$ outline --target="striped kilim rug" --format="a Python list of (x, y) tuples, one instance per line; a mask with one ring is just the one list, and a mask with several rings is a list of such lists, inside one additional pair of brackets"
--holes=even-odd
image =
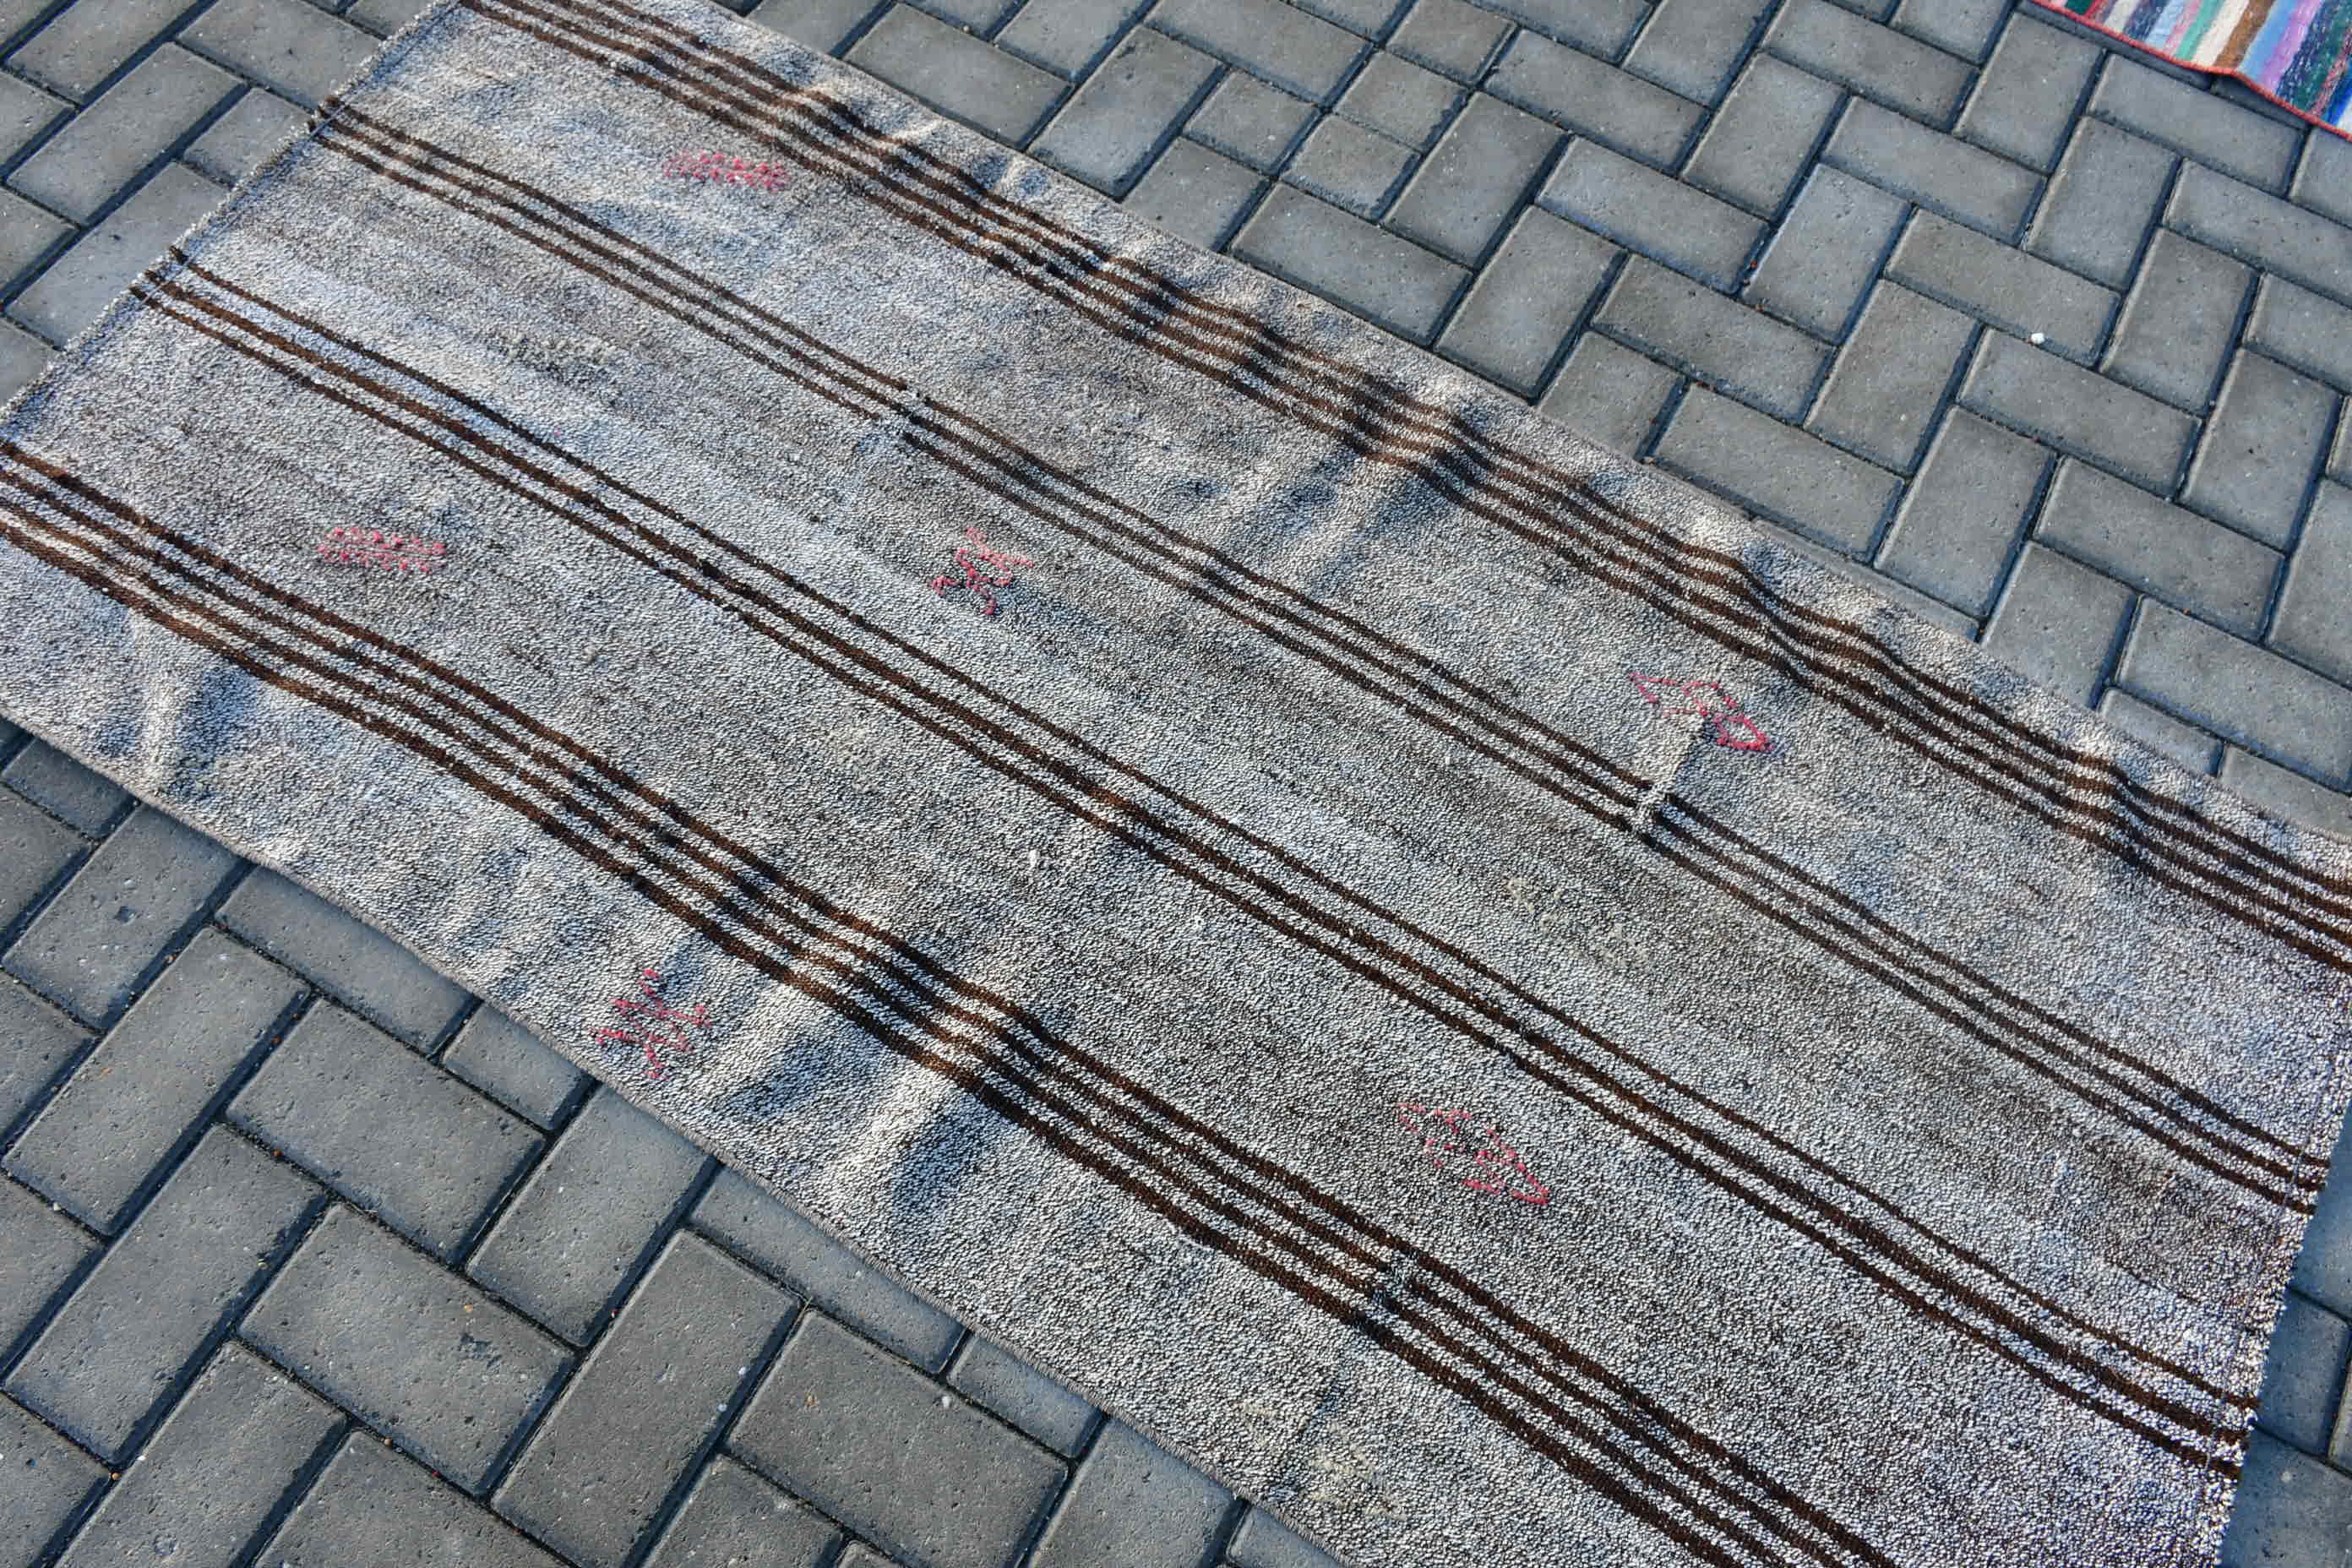
[(2204, 1563), (2225, 1524), (2273, 1318), (2345, 1108), (2352, 849), (2282, 826), (1674, 486), (1292, 289), (1184, 246), (846, 69), (692, 0), (472, 0), (434, 11), (15, 405), (0, 432), (0, 706), (158, 804), (338, 900), (830, 1225), (887, 1268), (1365, 1565)]
[(2060, 12), (2193, 69), (2235, 76), (2266, 97), (2305, 118), (2352, 135), (2352, 0), (2033, 0), (2048, 9)]

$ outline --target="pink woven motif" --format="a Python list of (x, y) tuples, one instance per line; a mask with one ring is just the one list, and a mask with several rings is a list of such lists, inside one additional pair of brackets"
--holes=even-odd
[[(1628, 679), (1654, 710), (1669, 714), (1694, 714), (1703, 721), (1714, 743), (1734, 750), (1751, 752), (1768, 751), (1773, 743), (1741, 709), (1739, 703), (1717, 681), (1688, 680), (1628, 670)], [(1678, 699), (1672, 707), (1666, 705), (1669, 699)]]
[(661, 996), (662, 977), (657, 970), (645, 969), (638, 978), (638, 994), (615, 996), (611, 1005), (622, 1022), (595, 1029), (592, 1037), (599, 1043), (638, 1047), (644, 1051), (650, 1079), (660, 1079), (666, 1070), (660, 1053), (690, 1054), (694, 1047), (694, 1031), (707, 1033), (711, 1026), (706, 1006), (698, 1003), (689, 1009), (674, 1006)]
[(1033, 559), (1002, 552), (989, 545), (981, 529), (975, 526), (963, 530), (967, 543), (955, 548), (952, 560), (961, 577), (951, 572), (933, 578), (929, 585), (942, 597), (953, 589), (970, 589), (982, 613), (993, 617), (1000, 608), (992, 589), (1012, 586), (1015, 581), (1012, 569), (1034, 564)]
[(341, 564), (359, 564), (423, 575), (446, 563), (446, 543), (374, 530), (338, 527), (329, 530), (317, 550), (321, 560)]
[[(1529, 1172), (1521, 1154), (1502, 1137), (1498, 1126), (1489, 1122), (1482, 1135), (1473, 1131), (1471, 1113), (1465, 1110), (1440, 1110), (1417, 1102), (1399, 1102), (1400, 1120), (1406, 1128), (1421, 1136), (1423, 1150), (1435, 1171), (1458, 1177), (1463, 1186), (1477, 1192), (1504, 1194), (1532, 1205), (1549, 1205), (1551, 1190)], [(1466, 1173), (1457, 1156), (1469, 1154)]]
[(660, 169), (665, 177), (692, 179), (753, 187), (772, 192), (781, 188), (788, 176), (783, 167), (763, 161), (754, 163), (745, 159), (711, 151), (671, 153)]

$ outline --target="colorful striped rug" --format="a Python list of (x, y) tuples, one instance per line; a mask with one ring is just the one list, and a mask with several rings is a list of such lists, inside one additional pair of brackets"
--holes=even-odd
[(2352, 136), (2352, 0), (2033, 0), (2037, 4), (2194, 69), (2236, 77), (2263, 96), (2315, 122)]
[[(1681, 487), (1290, 288), (1162, 236), (1084, 189), (702, 0), (455, 0), (429, 14), (0, 419), (0, 709), (173, 812), (348, 906), (958, 1313), (1368, 1568), (2190, 1568), (2212, 1563), (2242, 1463), (2269, 1335), (2351, 1090), (2352, 847), (2283, 826)], [(956, 1568), (877, 1508), (885, 1547), (915, 1568)]]

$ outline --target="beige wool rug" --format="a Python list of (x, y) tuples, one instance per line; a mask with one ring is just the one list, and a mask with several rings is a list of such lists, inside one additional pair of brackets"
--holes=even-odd
[(847, 69), (693, 0), (466, 0), (433, 11), (12, 407), (0, 440), (0, 708), (163, 807), (334, 898), (832, 1226), (889, 1270), (1368, 1568), (1570, 1564), (2173, 1565), (2213, 1561), (2284, 1285), (2345, 1110), (2352, 851), (2279, 825), (1672, 485), (1290, 289), (1184, 246)]

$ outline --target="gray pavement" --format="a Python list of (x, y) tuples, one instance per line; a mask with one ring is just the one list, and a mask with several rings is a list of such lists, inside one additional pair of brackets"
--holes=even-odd
[[(1154, 223), (1302, 284), (1611, 444), (1731, 499), (1789, 537), (2286, 817), (2352, 834), (2352, 145), (2006, 0), (767, 0), (751, 14), (1096, 186)], [(0, 1563), (939, 1563), (1286, 1568), (1318, 1561), (1275, 1524), (886, 1281), (372, 933), (0, 726)], [(0, 0), (0, 388), (14, 389), (416, 7), (415, 0)], [(2280, 1333), (2228, 1563), (2337, 1568), (2352, 1562), (2352, 1171), (2325, 1202)]]

